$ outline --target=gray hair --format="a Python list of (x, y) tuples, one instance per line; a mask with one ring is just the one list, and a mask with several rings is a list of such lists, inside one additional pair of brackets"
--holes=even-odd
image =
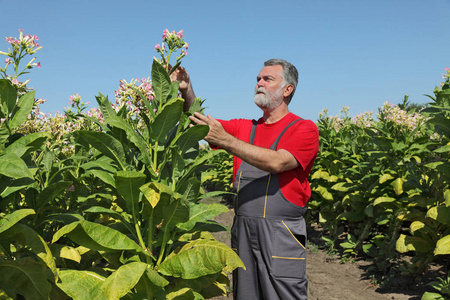
[(289, 84), (293, 86), (293, 90), (291, 94), (290, 95), (288, 104), (290, 102), (295, 92), (298, 82), (298, 72), (295, 66), (288, 62), (282, 59), (271, 59), (264, 62), (264, 66), (271, 66), (278, 65), (282, 66), (283, 70), (282, 76), (284, 84)]

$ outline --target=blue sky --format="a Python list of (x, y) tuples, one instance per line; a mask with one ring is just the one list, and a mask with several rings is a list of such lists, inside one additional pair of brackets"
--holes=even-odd
[(184, 58), (183, 65), (189, 70), (197, 96), (205, 99), (206, 112), (217, 118), (258, 118), (262, 113), (253, 102), (253, 92), (257, 75), (266, 59), (282, 58), (291, 62), (299, 69), (300, 77), (298, 88), (290, 106), (291, 111), (305, 118), (316, 120), (320, 111), (327, 107), (332, 115), (337, 115), (343, 106), (349, 106), (351, 115), (376, 110), (386, 101), (398, 104), (406, 93), (412, 102), (423, 103), (428, 101), (424, 94), (430, 94), (439, 83), (445, 67), (450, 67), (448, 29), (450, 10), (450, 0), (380, 0), (376, 1), (354, 0), (321, 0), (311, 1), (297, 0), (265, 1), (234, 0), (222, 1), (120, 1), (112, 0), (106, 1), (84, 0), (72, 1), (0, 0), (0, 51), (6, 51), (9, 45), (2, 37), (18, 37), (18, 29), (39, 37), (39, 44), (44, 47), (35, 54), (42, 66), (21, 79), (31, 79), (29, 86), (34, 87), (37, 97), (47, 99), (41, 110), (53, 114), (69, 106), (67, 97), (78, 92), (85, 103), (89, 101), (96, 107), (95, 96), (100, 92), (113, 100), (120, 79), (150, 77), (152, 57), (156, 55), (154, 45), (161, 42), (162, 31), (166, 28), (178, 31), (184, 28), (185, 40), (190, 44), (188, 56)]

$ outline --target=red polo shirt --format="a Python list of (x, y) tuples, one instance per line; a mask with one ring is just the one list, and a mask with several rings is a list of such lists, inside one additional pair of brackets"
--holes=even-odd
[[(318, 152), (319, 142), (318, 129), (314, 122), (307, 120), (300, 120), (288, 129), (281, 138), (276, 149), (283, 149), (291, 153), (296, 159), (299, 162), (300, 166), (291, 170), (278, 174), (279, 182), (282, 193), (287, 200), (299, 206), (305, 206), (310, 197), (311, 193), (308, 177)], [(264, 123), (263, 119), (259, 118), (255, 136), (254, 145), (265, 148), (269, 148), (273, 143), (284, 128), (294, 120), (300, 118), (291, 112), (276, 123), (268, 124)], [(226, 131), (237, 138), (249, 143), (251, 127), (254, 121), (245, 119), (234, 119), (227, 121), (219, 120)], [(234, 155), (233, 174), (233, 182), (242, 160)]]

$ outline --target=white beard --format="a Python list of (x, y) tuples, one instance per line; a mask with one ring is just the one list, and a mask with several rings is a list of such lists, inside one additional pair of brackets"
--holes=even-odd
[[(273, 92), (272, 93), (268, 92), (261, 87), (257, 88), (255, 92), (254, 101), (256, 105), (262, 109), (267, 110), (272, 110), (276, 108), (281, 105), (283, 101), (282, 90), (284, 86), (280, 87), (277, 91)], [(265, 93), (263, 94), (259, 94), (259, 92)]]

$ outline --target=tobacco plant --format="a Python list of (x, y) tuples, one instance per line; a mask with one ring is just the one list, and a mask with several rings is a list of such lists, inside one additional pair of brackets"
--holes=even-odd
[[(68, 141), (74, 141), (73, 155), (63, 154), (48, 143), (49, 133), (37, 132), (26, 135), (17, 134), (16, 129), (26, 120), (32, 109), (35, 93), (26, 93), (18, 99), (17, 89), (11, 84), (11, 80), (0, 80), (0, 97), (2, 124), (0, 128), (0, 204), (2, 208), (0, 223), (0, 294), (15, 299), (20, 295), (28, 299), (117, 299), (121, 298), (140, 299), (203, 299), (226, 293), (228, 278), (225, 272), (244, 266), (233, 250), (215, 240), (208, 231), (224, 230), (221, 226), (209, 220), (228, 209), (224, 205), (198, 203), (204, 195), (200, 187), (200, 176), (205, 164), (216, 152), (199, 157), (198, 142), (208, 133), (208, 126), (189, 127), (188, 115), (201, 110), (201, 99), (196, 99), (188, 112), (183, 112), (183, 99), (178, 98), (178, 83), (170, 81), (169, 56), (161, 62), (154, 60), (151, 74), (153, 97), (150, 102), (137, 89), (143, 109), (132, 118), (127, 117), (126, 107), (115, 110), (106, 97), (101, 94), (96, 98), (103, 117), (101, 121), (82, 113), (71, 113), (70, 118), (86, 118), (101, 130), (81, 130), (70, 133)], [(165, 32), (164, 42), (170, 42), (169, 53), (183, 46), (182, 34)]]
[[(355, 255), (363, 252), (373, 259), (375, 269), (385, 272), (399, 264), (401, 260), (400, 252), (417, 251), (410, 265), (402, 262), (404, 274), (418, 275), (424, 272), (431, 261), (438, 259), (438, 255), (450, 255), (448, 244), (448, 220), (450, 219), (444, 204), (448, 196), (448, 137), (445, 132), (448, 128), (448, 83), (435, 91), (436, 98), (430, 97), (436, 102), (422, 113), (404, 111), (399, 107), (387, 103), (379, 110), (378, 121), (373, 121), (369, 115), (352, 119), (347, 116), (347, 108), (343, 109), (344, 117), (331, 117), (323, 113), (318, 121), (320, 141), (320, 154), (316, 162), (311, 176), (312, 196), (309, 202), (309, 220), (318, 220), (325, 230), (325, 240), (335, 242), (339, 240), (345, 255)], [(405, 234), (403, 228), (411, 226), (411, 235)]]

